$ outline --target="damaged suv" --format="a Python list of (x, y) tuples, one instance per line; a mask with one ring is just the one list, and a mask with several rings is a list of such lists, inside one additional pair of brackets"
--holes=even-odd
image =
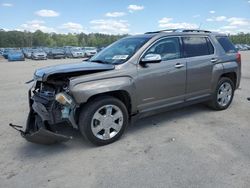
[(134, 117), (144, 117), (162, 111), (195, 103), (206, 102), (215, 110), (225, 110), (231, 103), (235, 91), (239, 86), (241, 75), (241, 59), (235, 48), (226, 35), (200, 30), (165, 30), (163, 31), (151, 32), (140, 35), (126, 37), (114, 43), (90, 59), (79, 63), (54, 66), (39, 69), (34, 73), (33, 86), (29, 91), (29, 100), (30, 112), (28, 117), (26, 131), (21, 131), (23, 137), (32, 142), (47, 144), (69, 140), (68, 136), (59, 134), (58, 127), (69, 125), (79, 130), (86, 139), (97, 145), (104, 145), (116, 141), (123, 133), (130, 120)]

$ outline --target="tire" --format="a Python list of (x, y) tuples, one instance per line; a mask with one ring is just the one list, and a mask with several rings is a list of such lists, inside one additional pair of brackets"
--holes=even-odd
[[(234, 95), (235, 87), (233, 82), (230, 78), (224, 77), (222, 77), (218, 82), (216, 89), (212, 96), (212, 100), (210, 102), (209, 100), (208, 106), (213, 109), (216, 110), (223, 110), (227, 109), (230, 105), (233, 99)], [(224, 92), (227, 99), (226, 99), (224, 104), (223, 100), (224, 102), (223, 97), (220, 97), (219, 94), (222, 93), (221, 95), (223, 95), (222, 89), (228, 87), (229, 89), (225, 89), (229, 92)], [(230, 90), (231, 88), (231, 92), (230, 92), (229, 88)], [(230, 95), (230, 99), (229, 97)]]
[[(119, 100), (113, 97), (107, 96), (102, 96), (104, 97), (99, 97), (88, 103), (83, 107), (80, 113), (79, 120), (79, 129), (84, 138), (95, 145), (100, 146), (109, 144), (114, 142), (120, 138), (124, 132), (128, 124), (128, 112), (126, 106)], [(113, 115), (117, 114), (118, 120)], [(112, 110), (108, 112), (107, 108)], [(115, 124), (115, 129), (113, 128)]]

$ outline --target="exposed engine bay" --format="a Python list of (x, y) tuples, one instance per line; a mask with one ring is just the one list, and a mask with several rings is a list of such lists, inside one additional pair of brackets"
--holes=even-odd
[(30, 95), (30, 106), (41, 118), (44, 122), (46, 122), (51, 125), (63, 122), (64, 121), (70, 121), (73, 127), (77, 128), (75, 123), (73, 119), (69, 120), (70, 118), (69, 119), (70, 114), (73, 115), (76, 106), (73, 100), (68, 94), (69, 91), (67, 85), (68, 85), (67, 81), (63, 81), (52, 83), (54, 84), (39, 82), (41, 81), (37, 81), (33, 90), (30, 90), (29, 97)]
[(64, 80), (60, 80), (47, 82), (35, 81), (32, 88), (29, 91), (29, 100), (30, 112), (27, 121), (26, 130), (21, 132), (23, 137), (28, 141), (43, 144), (52, 144), (58, 142), (66, 141), (72, 138), (64, 135), (57, 134), (55, 126), (61, 123), (65, 123), (72, 126), (72, 127), (77, 128), (74, 117), (75, 113), (76, 106), (72, 98), (68, 94), (68, 80), (66, 79)]

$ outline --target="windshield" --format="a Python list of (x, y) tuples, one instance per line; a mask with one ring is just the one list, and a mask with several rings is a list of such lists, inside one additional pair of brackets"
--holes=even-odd
[(112, 44), (108, 47), (98, 53), (97, 55), (90, 59), (90, 61), (103, 63), (112, 64), (120, 64), (125, 62), (137, 52), (137, 50), (141, 48), (149, 39), (150, 38), (142, 37), (132, 37), (130, 38), (125, 38), (118, 41)]

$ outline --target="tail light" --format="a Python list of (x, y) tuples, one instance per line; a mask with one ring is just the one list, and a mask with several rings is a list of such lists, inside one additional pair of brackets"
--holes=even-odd
[(239, 64), (241, 64), (241, 55), (242, 54), (238, 53), (236, 55), (236, 62)]

